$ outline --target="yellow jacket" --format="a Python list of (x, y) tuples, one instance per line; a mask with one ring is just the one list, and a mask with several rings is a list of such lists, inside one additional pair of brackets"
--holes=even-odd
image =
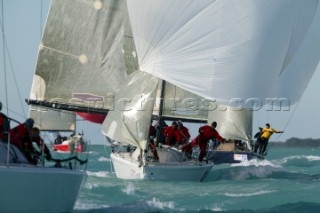
[(279, 133), (282, 131), (276, 130), (274, 129), (270, 127), (271, 128), (264, 128), (262, 129), (262, 133), (261, 137), (266, 138), (264, 139), (269, 139), (273, 133)]

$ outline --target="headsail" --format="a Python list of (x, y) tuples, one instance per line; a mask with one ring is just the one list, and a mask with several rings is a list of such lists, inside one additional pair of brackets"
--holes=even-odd
[(102, 126), (102, 130), (105, 135), (117, 141), (121, 142), (145, 149), (147, 144), (147, 138), (149, 133), (149, 129), (155, 102), (159, 79), (147, 73), (136, 71), (129, 76), (123, 84), (118, 94), (115, 102), (116, 104), (114, 111), (110, 111)]

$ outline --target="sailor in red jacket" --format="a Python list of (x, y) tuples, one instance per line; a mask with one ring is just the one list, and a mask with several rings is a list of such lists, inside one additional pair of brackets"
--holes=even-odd
[(174, 121), (173, 121), (171, 126), (168, 127), (164, 129), (164, 134), (166, 141), (166, 145), (175, 146), (177, 141), (177, 136), (178, 132), (177, 127), (177, 123)]
[(30, 162), (34, 161), (33, 160), (32, 156), (33, 148), (30, 136), (30, 131), (33, 126), (34, 122), (34, 120), (30, 118), (28, 118), (24, 123), (20, 124), (9, 131), (10, 133), (10, 142), (19, 148)]
[(188, 128), (185, 127), (181, 121), (178, 121), (177, 124), (178, 127), (177, 128), (178, 132), (177, 130), (177, 134), (176, 136), (178, 145), (183, 145), (188, 144), (190, 137), (189, 131)]
[(197, 145), (199, 145), (200, 151), (199, 157), (198, 158), (199, 162), (203, 162), (202, 161), (207, 152), (207, 144), (210, 139), (214, 138), (220, 141), (225, 142), (225, 139), (221, 136), (219, 134), (216, 129), (217, 124), (216, 122), (212, 122), (211, 126), (207, 125), (203, 126), (199, 128), (199, 135), (195, 138), (192, 141), (192, 142), (181, 148), (183, 152), (184, 150), (187, 156), (191, 156), (192, 154), (192, 148), (196, 146)]

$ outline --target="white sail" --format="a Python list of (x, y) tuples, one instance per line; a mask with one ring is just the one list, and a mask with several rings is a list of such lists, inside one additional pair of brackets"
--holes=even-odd
[(318, 0), (259, 0), (201, 0), (156, 0), (152, 1), (144, 0), (129, 0), (127, 4), (141, 72), (147, 72), (191, 92), (203, 97), (228, 105), (236, 98), (240, 98), (244, 100), (255, 98), (263, 102), (268, 98), (287, 98), (292, 104), (300, 98), (316, 67), (320, 58), (320, 23), (319, 4)]
[[(30, 99), (39, 102), (38, 104), (49, 107), (70, 110), (72, 106), (75, 106), (75, 111), (107, 113), (107, 110), (113, 107), (113, 96), (119, 89), (119, 85), (128, 74), (137, 69), (137, 61), (130, 26), (128, 23), (128, 16), (126, 6), (126, 2), (121, 0), (103, 1), (98, 1), (56, 0), (52, 2), (41, 45), (40, 46), (38, 59)], [(60, 105), (52, 105), (49, 103), (59, 103)]]
[(202, 97), (194, 94), (186, 90), (180, 88), (167, 82), (166, 81), (165, 86), (163, 100), (163, 109), (162, 116), (165, 120), (166, 118), (171, 119), (184, 119), (188, 121), (206, 121), (208, 116), (209, 101)]
[(36, 107), (30, 106), (29, 116), (34, 119), (35, 123), (34, 126), (37, 127), (42, 130), (47, 131), (70, 131), (72, 132), (76, 130), (76, 116), (73, 112), (57, 111), (51, 110), (39, 107)]
[(211, 122), (216, 121), (218, 125), (217, 124), (217, 129), (219, 133), (228, 139), (250, 141), (252, 138), (252, 128), (253, 110), (244, 110), (246, 109), (239, 110), (229, 107), (219, 106), (214, 110), (210, 111), (208, 117), (208, 121)]
[(119, 142), (130, 144), (144, 150), (147, 145), (147, 139), (149, 132), (149, 128), (151, 121), (153, 109), (154, 109), (155, 99), (158, 87), (159, 79), (147, 73), (136, 71), (128, 77), (117, 95), (115, 107), (114, 111), (110, 111), (102, 126), (102, 130), (105, 135)]

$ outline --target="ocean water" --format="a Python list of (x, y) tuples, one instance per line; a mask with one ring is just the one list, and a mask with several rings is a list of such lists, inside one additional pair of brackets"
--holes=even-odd
[(239, 164), (214, 166), (203, 182), (136, 180), (125, 180), (117, 179), (111, 170), (110, 147), (99, 145), (91, 145), (90, 150), (90, 155), (87, 171), (88, 177), (77, 200), (73, 213), (94, 212), (126, 213), (133, 212), (143, 213), (148, 212), (200, 212), (204, 213), (215, 212), (260, 212), (264, 213), (279, 212), (320, 212), (320, 148), (270, 148), (268, 153), (267, 160), (259, 161), (255, 160)]

